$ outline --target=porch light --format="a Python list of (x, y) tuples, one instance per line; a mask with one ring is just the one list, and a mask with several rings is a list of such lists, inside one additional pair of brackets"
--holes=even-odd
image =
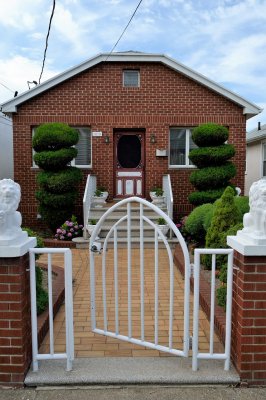
[(111, 143), (110, 142), (110, 139), (108, 135), (107, 134), (104, 138), (104, 142), (107, 144)]
[(150, 137), (150, 142), (151, 144), (155, 144), (156, 142), (156, 137), (153, 133)]

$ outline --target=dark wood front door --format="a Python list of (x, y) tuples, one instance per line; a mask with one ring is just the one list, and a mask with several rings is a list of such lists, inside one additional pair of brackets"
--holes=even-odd
[(116, 197), (122, 197), (137, 196), (144, 197), (144, 132), (129, 132), (119, 132), (115, 133), (114, 147), (115, 159), (115, 189)]

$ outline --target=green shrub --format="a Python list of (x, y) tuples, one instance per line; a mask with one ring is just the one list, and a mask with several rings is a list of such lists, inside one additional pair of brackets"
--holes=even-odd
[[(42, 237), (36, 233), (36, 232), (31, 229), (27, 227), (22, 227), (22, 230), (27, 232), (29, 237), (36, 237), (37, 243), (38, 244), (34, 247), (40, 248), (43, 248), (44, 247), (44, 243)], [(37, 254), (36, 255), (37, 257)]]
[(41, 205), (47, 206), (53, 208), (61, 208), (63, 207), (70, 208), (75, 200), (77, 196), (77, 193), (75, 192), (61, 193), (63, 194), (57, 193), (50, 193), (44, 190), (40, 190), (35, 193), (37, 200), (38, 200), (43, 204)]
[(62, 168), (67, 164), (74, 158), (76, 157), (78, 153), (77, 149), (73, 148), (61, 148), (63, 149), (52, 151), (43, 151), (34, 155), (34, 160), (37, 165), (41, 168), (48, 171), (57, 171), (57, 170)]
[(190, 177), (190, 181), (198, 191), (189, 195), (189, 201), (194, 205), (198, 205), (206, 203), (211, 203), (221, 196), (222, 192), (230, 183), (230, 179), (234, 177), (236, 173), (236, 169), (233, 163), (228, 160), (236, 153), (233, 145), (224, 143), (228, 138), (228, 132), (227, 128), (216, 124), (210, 123), (201, 125), (194, 129), (192, 135), (193, 140), (200, 148), (190, 150), (189, 157), (190, 159), (199, 169), (191, 173)]
[(37, 183), (47, 190), (52, 193), (56, 193), (59, 191), (62, 193), (66, 193), (76, 187), (77, 183), (82, 179), (82, 173), (78, 168), (74, 167), (66, 167), (66, 169), (57, 172), (45, 171), (40, 172), (37, 177)]
[(79, 139), (79, 135), (77, 130), (65, 124), (61, 123), (46, 123), (48, 124), (43, 124), (36, 128), (35, 133), (33, 139), (33, 147), (36, 152), (40, 152), (48, 150), (58, 150), (62, 148), (67, 148), (73, 146), (77, 143)]
[(221, 197), (223, 193), (225, 188), (221, 188), (219, 189), (213, 190), (199, 191), (193, 192), (190, 194), (189, 194), (188, 198), (191, 204), (198, 206), (207, 203), (212, 203), (214, 202)]
[(68, 166), (72, 159), (76, 157), (78, 153), (78, 149), (71, 147), (78, 142), (79, 136), (78, 131), (65, 124), (59, 123), (49, 123), (40, 126), (37, 128), (33, 138), (33, 146), (36, 152), (34, 159), (37, 165), (45, 171), (40, 171), (37, 181), (40, 187), (36, 193), (36, 197), (39, 202), (39, 211), (43, 219), (53, 231), (73, 214), (74, 203), (77, 196), (77, 184), (81, 181), (82, 177), (81, 171), (74, 167)]
[(200, 243), (204, 243), (205, 239), (206, 231), (205, 231), (203, 223), (206, 215), (213, 206), (211, 205), (213, 204), (204, 204), (200, 206), (195, 208), (190, 214), (187, 218), (185, 224), (185, 229), (188, 234), (191, 235), (192, 239)]
[(247, 196), (236, 196), (234, 199), (235, 204), (239, 211), (242, 217), (241, 222), (243, 219), (244, 214), (249, 212), (250, 207), (249, 206), (249, 197)]
[(216, 292), (217, 302), (218, 305), (224, 307), (222, 308), (226, 309), (226, 298), (227, 286), (225, 285), (218, 287)]
[(225, 144), (220, 146), (214, 147), (202, 147), (191, 150), (189, 154), (189, 158), (193, 164), (199, 168), (208, 167), (209, 165), (218, 166), (223, 164), (229, 159), (235, 155), (235, 149), (233, 145)]
[(40, 267), (36, 266), (36, 270), (35, 268), (36, 274), (36, 293), (37, 309), (37, 313), (38, 315), (42, 313), (46, 308), (48, 303), (48, 295), (46, 290), (42, 287), (42, 283), (43, 275), (42, 271)]
[(203, 124), (193, 129), (192, 136), (192, 138), (195, 144), (200, 147), (217, 146), (221, 145), (226, 141), (228, 140), (228, 136), (229, 136), (227, 128), (223, 126), (212, 123), (206, 123), (208, 124)]
[[(240, 214), (234, 202), (234, 191), (231, 187), (227, 187), (222, 196), (217, 202), (211, 224), (207, 232), (206, 239), (206, 248), (223, 248), (227, 247), (226, 240), (227, 232), (234, 226), (239, 224)], [(225, 256), (217, 256), (216, 259), (218, 269), (224, 262)], [(206, 267), (209, 268), (211, 267), (211, 257), (209, 256), (204, 257)]]
[(212, 167), (208, 167), (200, 169), (191, 173), (190, 177), (190, 181), (197, 189), (202, 190), (206, 189), (207, 187), (211, 187), (215, 189), (224, 188), (228, 185), (229, 181), (236, 173), (236, 168), (234, 164), (230, 162), (228, 162), (222, 166)]

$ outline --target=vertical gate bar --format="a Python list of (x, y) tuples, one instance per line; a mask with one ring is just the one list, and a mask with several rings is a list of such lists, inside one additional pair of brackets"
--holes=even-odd
[(37, 324), (37, 315), (36, 294), (36, 281), (35, 260), (35, 254), (31, 251), (29, 252), (30, 256), (30, 279), (31, 301), (31, 314), (32, 336), (32, 350), (33, 366), (33, 370), (34, 372), (38, 371), (38, 362), (37, 358), (38, 350), (38, 345)]
[(230, 367), (230, 355), (231, 339), (231, 335), (232, 313), (232, 296), (233, 274), (233, 249), (228, 255), (227, 279), (227, 291), (226, 312), (226, 327), (225, 348), (225, 352), (226, 358), (224, 366), (224, 370), (228, 371)]
[(198, 367), (198, 332), (199, 328), (198, 326), (199, 320), (198, 322), (199, 314), (199, 282), (200, 260), (200, 254), (198, 249), (195, 249), (194, 258), (194, 300), (193, 321), (193, 336), (192, 357), (192, 367), (193, 371), (197, 371)]
[(145, 337), (145, 324), (144, 322), (145, 318), (144, 297), (144, 245), (143, 224), (143, 206), (140, 202), (140, 269), (141, 289), (141, 340), (144, 341)]
[(213, 355), (214, 337), (214, 323), (215, 303), (215, 275), (216, 259), (216, 255), (214, 254), (212, 254), (212, 263), (211, 282), (211, 301), (210, 320), (210, 345), (209, 350), (210, 348), (210, 354)]
[(72, 255), (70, 249), (65, 251), (64, 256), (65, 280), (65, 307), (66, 341), (67, 366), (66, 370), (68, 371), (72, 370), (72, 361), (74, 358), (74, 347), (73, 324), (73, 308), (72, 304), (73, 300), (72, 285), (72, 272), (71, 268), (72, 264)]
[(173, 345), (172, 341), (173, 333), (173, 312), (174, 294), (174, 275), (173, 260), (173, 256), (171, 256), (170, 260), (169, 258), (170, 264), (170, 299), (169, 318), (169, 348), (171, 349)]
[(127, 259), (128, 265), (128, 336), (130, 339), (132, 335), (132, 331), (131, 310), (131, 203), (127, 203), (127, 251), (128, 255)]
[(104, 322), (104, 331), (107, 331), (107, 314), (106, 295), (106, 253), (104, 252), (102, 259), (102, 282), (103, 300), (103, 304)]
[(154, 333), (155, 339), (155, 345), (158, 345), (158, 233), (155, 229), (155, 329)]
[(52, 278), (52, 272), (51, 253), (48, 253), (48, 288), (49, 308), (49, 327), (50, 347), (50, 354), (53, 355), (54, 355), (54, 336), (53, 317), (53, 301)]
[[(94, 258), (94, 254), (90, 249), (90, 299), (91, 319), (91, 323), (92, 329), (93, 331), (96, 327), (95, 310), (96, 306), (95, 301), (95, 271)], [(91, 241), (90, 244), (91, 246)]]
[(115, 227), (114, 230), (114, 275), (115, 295), (115, 325), (116, 333), (118, 336), (119, 332), (119, 311), (118, 292), (118, 262), (117, 243), (117, 227)]

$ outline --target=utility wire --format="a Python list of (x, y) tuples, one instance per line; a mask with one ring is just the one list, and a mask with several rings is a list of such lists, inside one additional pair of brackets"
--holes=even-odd
[(9, 122), (10, 122), (12, 121), (8, 118), (2, 115), (0, 115), (0, 119), (1, 118)]
[(43, 72), (45, 63), (47, 49), (48, 47), (48, 42), (51, 26), (52, 21), (55, 9), (56, 1), (57, 0), (53, 0), (53, 6), (52, 11), (49, 22), (48, 30), (46, 38), (46, 42), (45, 47), (43, 60), (42, 67), (39, 79), (39, 85), (40, 83)]
[(110, 52), (107, 56), (105, 60), (106, 62), (107, 60), (110, 56), (116, 47), (126, 31), (131, 22), (135, 15), (137, 11), (143, 0), (140, 0), (132, 15), (130, 19), (120, 36)]
[(1, 87), (2, 86), (13, 93), (15, 92), (4, 84), (0, 82)]
[(12, 124), (7, 123), (0, 121), (0, 125), (1, 124), (9, 126), (12, 126)]

